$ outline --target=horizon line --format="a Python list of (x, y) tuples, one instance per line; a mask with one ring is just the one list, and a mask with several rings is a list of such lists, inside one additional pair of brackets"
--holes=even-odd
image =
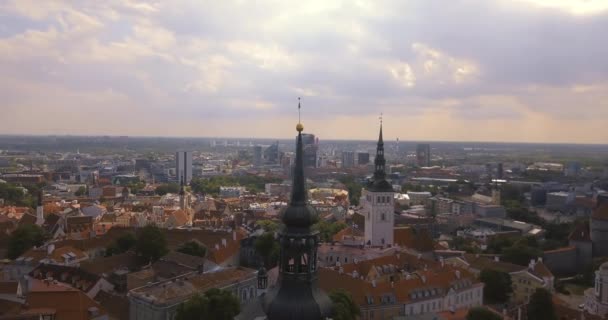
[[(150, 135), (133, 135), (101, 134), (14, 134), (8, 134), (0, 133), (0, 137), (87, 137), (108, 137), (119, 138), (123, 137), (132, 138), (161, 138), (184, 139), (203, 139), (258, 140), (292, 140), (287, 138), (255, 137), (233, 137), (211, 136), (172, 136)], [(601, 146), (608, 146), (608, 143), (576, 142), (555, 142), (533, 141), (511, 141), (471, 140), (401, 140), (399, 137), (399, 142), (418, 143), (482, 143), (505, 144), (535, 144), (558, 145), (578, 145)], [(318, 140), (331, 141), (356, 141), (373, 142), (377, 139), (347, 139), (326, 138)], [(393, 139), (384, 141), (391, 143), (396, 143), (396, 139)]]

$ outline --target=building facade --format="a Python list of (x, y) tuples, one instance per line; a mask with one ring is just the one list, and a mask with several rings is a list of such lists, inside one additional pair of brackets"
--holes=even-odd
[(177, 182), (182, 182), (182, 181), (186, 184), (190, 183), (192, 179), (192, 151), (178, 151), (175, 156), (176, 166), (176, 172)]

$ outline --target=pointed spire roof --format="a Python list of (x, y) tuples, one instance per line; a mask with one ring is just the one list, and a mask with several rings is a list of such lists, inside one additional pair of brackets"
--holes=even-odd
[(379, 136), (377, 144), (376, 156), (374, 162), (375, 168), (373, 178), (369, 185), (367, 187), (368, 190), (374, 192), (394, 192), (394, 191), (391, 185), (386, 179), (386, 170), (385, 172), (386, 161), (384, 155), (383, 130), (382, 114), (380, 117), (380, 125)]
[[(291, 199), (289, 206), (284, 212), (282, 219), (287, 228), (304, 229), (308, 230), (312, 224), (316, 222), (318, 218), (315, 211), (307, 202), (307, 193), (305, 185), (303, 151), (302, 132), (304, 128), (300, 121), (297, 123), (296, 129), (298, 133), (296, 141), (296, 155), (295, 166), (293, 170), (293, 179)], [(300, 101), (298, 101), (298, 111), (301, 108)]]

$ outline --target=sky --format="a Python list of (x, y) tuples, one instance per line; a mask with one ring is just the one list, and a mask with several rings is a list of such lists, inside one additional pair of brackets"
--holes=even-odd
[(296, 132), (298, 96), (302, 99), (302, 122), (306, 130), (324, 139), (376, 139), (380, 113), (383, 117), (385, 139), (413, 140), (598, 143), (608, 143), (608, 0), (310, 0), (304, 1), (182, 0), (158, 1), (111, 0), (0, 0), (0, 134), (42, 134), (291, 138)]

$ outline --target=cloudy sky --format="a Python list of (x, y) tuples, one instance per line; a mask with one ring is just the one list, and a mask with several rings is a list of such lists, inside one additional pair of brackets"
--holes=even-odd
[(326, 139), (375, 139), (379, 114), (384, 113), (385, 137), (409, 140), (506, 141), (608, 143), (608, 0), (402, 0), (212, 1), (192, 0), (150, 1), (120, 0), (0, 0), (0, 133), (183, 136), (266, 137), (292, 138), (297, 120), (297, 96), (302, 97), (302, 116), (306, 130)]

